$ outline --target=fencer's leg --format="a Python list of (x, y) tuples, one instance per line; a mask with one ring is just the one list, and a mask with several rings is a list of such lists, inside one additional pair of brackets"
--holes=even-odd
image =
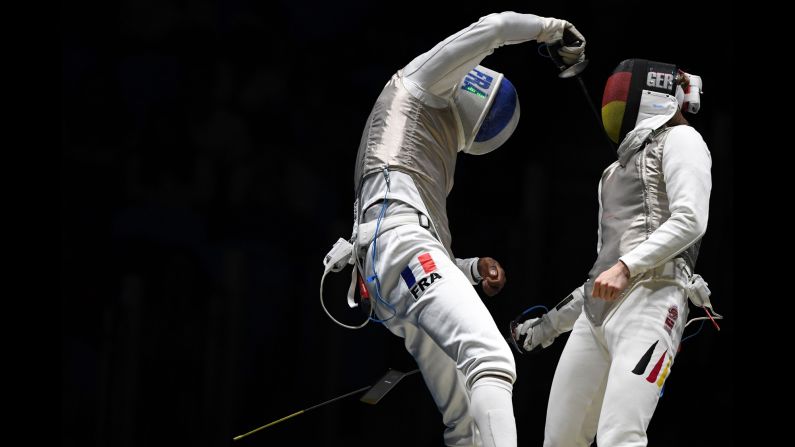
[[(379, 317), (386, 320), (384, 324), (390, 331), (404, 339), (406, 349), (415, 359), (425, 382), (442, 416), (445, 426), (444, 441), (447, 446), (464, 447), (473, 447), (481, 445), (476, 427), (470, 412), (469, 394), (465, 384), (465, 378), (449, 355), (423, 330), (418, 327), (416, 320), (410, 313), (410, 308), (415, 299), (402, 272), (409, 264), (415, 267), (415, 289), (422, 284), (422, 279), (428, 276), (418, 264), (418, 255), (440, 245), (427, 231), (415, 226), (404, 226), (385, 233), (381, 238), (378, 270), (383, 294), (394, 307), (395, 312), (380, 303), (376, 303), (376, 309)], [(371, 271), (371, 251), (367, 251), (366, 270)], [(435, 281), (428, 286), (430, 290), (436, 288), (440, 282)], [(376, 296), (373, 289), (370, 296)], [(368, 288), (372, 288), (372, 283), (368, 283)]]
[(446, 429), (444, 435), (445, 446), (466, 447), (473, 447), (481, 445), (474, 421), (470, 413), (470, 401), (468, 392), (465, 385), (465, 378), (456, 367), (455, 363), (430, 337), (414, 325), (405, 325), (401, 334), (405, 337), (405, 346), (417, 363), (426, 384), (442, 416)]
[(556, 368), (550, 392), (546, 417), (544, 447), (586, 447), (591, 445), (595, 436), (609, 368), (609, 359), (606, 349), (599, 341), (600, 336), (588, 321), (585, 314), (581, 314), (574, 326)]
[(473, 383), (471, 391), (471, 409), (472, 415), (476, 422), (484, 446), (517, 446), (517, 441), (516, 427), (512, 404), (512, 383), (503, 377), (495, 376), (482, 376)]
[[(470, 397), (473, 417), (481, 435), (483, 446), (516, 446), (516, 431), (511, 398), (512, 384), (516, 376), (513, 355), (507, 343), (501, 334), (489, 312), (474, 289), (463, 274), (442, 250), (434, 248), (427, 252), (434, 261), (435, 272), (441, 277), (418, 295), (408, 312), (419, 328), (427, 333), (455, 363), (467, 380), (467, 385), (472, 391)], [(422, 267), (413, 262), (408, 265), (415, 277), (423, 275)], [(482, 379), (482, 383), (473, 388)]]
[[(486, 307), (468, 280), (449, 257), (443, 246), (424, 229), (418, 226), (407, 225), (384, 233), (383, 263), (389, 262), (381, 268), (383, 285), (397, 306), (397, 316), (385, 324), (396, 334), (406, 336), (405, 328), (412, 324), (426, 334), (444, 353), (440, 357), (447, 357), (463, 376), (468, 390), (480, 377), (493, 376), (504, 378), (506, 385), (511, 385), (517, 376), (513, 354)], [(470, 413), (478, 428), (490, 426), (493, 432), (516, 433), (511, 400), (503, 398), (506, 388), (486, 392), (495, 386), (486, 381), (475, 397), (486, 411)], [(516, 438), (513, 434), (507, 442), (500, 437), (493, 437), (491, 441), (483, 440), (485, 446), (516, 447)], [(488, 416), (492, 411), (496, 411), (490, 421)], [(489, 397), (495, 393), (499, 393), (497, 398)], [(511, 418), (502, 417), (506, 412)]]
[(659, 400), (661, 389), (670, 372), (687, 316), (686, 299), (677, 286), (657, 287), (638, 287), (616, 314), (605, 326), (606, 339), (613, 357), (597, 432), (598, 445), (621, 447), (642, 447), (648, 444), (646, 432)]

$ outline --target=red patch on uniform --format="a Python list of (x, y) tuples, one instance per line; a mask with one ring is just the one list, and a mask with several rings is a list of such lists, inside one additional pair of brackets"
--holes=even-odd
[(655, 366), (650, 373), (646, 379), (648, 382), (653, 383), (656, 381), (667, 352), (667, 349), (661, 356)]
[(666, 318), (664, 326), (665, 330), (670, 334), (673, 327), (675, 323), (678, 318), (678, 308), (675, 304), (669, 308), (667, 317)]
[(418, 259), (425, 273), (430, 273), (436, 270), (435, 263), (429, 253), (426, 253), (419, 256)]

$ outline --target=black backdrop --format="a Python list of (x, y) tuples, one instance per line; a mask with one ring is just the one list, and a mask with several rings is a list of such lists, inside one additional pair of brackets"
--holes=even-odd
[[(528, 2), (344, 2), (126, 0), (115, 4), (62, 4), (61, 340), (62, 352), (61, 435), (63, 445), (137, 446), (164, 445), (230, 445), (232, 436), (374, 381), (390, 367), (406, 371), (416, 367), (399, 340), (376, 323), (354, 333), (335, 326), (317, 304), (322, 258), (336, 238), (350, 236), (354, 160), (362, 126), (382, 86), (394, 71), (450, 34), (488, 13), (509, 10), (570, 19), (586, 37), (590, 65), (582, 77), (598, 107), (605, 78), (619, 61), (632, 56), (673, 63), (705, 79), (702, 112), (689, 118), (713, 151), (713, 185), (710, 222), (697, 269), (709, 283), (717, 310), (727, 317), (719, 333), (709, 326), (684, 345), (649, 429), (650, 445), (732, 446), (733, 374), (733, 182), (731, 74), (734, 62), (730, 9), (716, 12), (700, 5), (604, 1), (534, 5)], [(519, 92), (523, 115), (516, 133), (503, 148), (485, 157), (460, 156), (448, 208), (457, 256), (495, 256), (507, 270), (508, 284), (499, 296), (484, 300), (503, 331), (512, 317), (531, 304), (553, 305), (583, 281), (595, 257), (598, 178), (612, 158), (575, 80), (557, 80), (555, 68), (529, 43), (500, 48), (483, 63), (507, 74)], [(348, 398), (238, 441), (238, 445), (441, 445), (442, 422), (420, 377), (412, 375), (375, 407)], [(566, 336), (541, 353), (517, 358), (519, 379), (513, 392), (520, 445), (541, 445), (549, 385)], [(340, 274), (326, 285), (331, 310), (350, 323), (360, 316), (343, 305), (347, 278)]]

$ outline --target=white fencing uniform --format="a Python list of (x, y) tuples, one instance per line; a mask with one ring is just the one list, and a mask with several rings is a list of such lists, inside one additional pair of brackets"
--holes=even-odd
[[(696, 114), (700, 108), (701, 78), (678, 69), (675, 65), (639, 59), (622, 60), (608, 79), (602, 101), (602, 120), (607, 136), (618, 144), (618, 160), (604, 171), (598, 189), (599, 207), (597, 257), (587, 281), (541, 317), (529, 319), (512, 328), (512, 337), (528, 351), (549, 346), (560, 333), (572, 331), (556, 369), (548, 403), (544, 445), (562, 447), (589, 446), (595, 438), (601, 447), (645, 446), (647, 428), (670, 370), (688, 317), (688, 301), (712, 312), (708, 289), (701, 276), (693, 274), (701, 239), (706, 230), (711, 186), (711, 155), (700, 134), (688, 125), (668, 126), (679, 110)], [(603, 300), (608, 287), (624, 287), (615, 300)], [(626, 287), (616, 279), (622, 262), (629, 274)], [(596, 279), (605, 289), (593, 296)]]
[[(408, 223), (380, 232), (375, 244), (358, 229), (356, 253), (363, 277), (372, 279), (366, 283), (377, 315), (391, 332), (405, 338), (406, 348), (414, 357), (442, 415), (446, 430), (443, 441), (449, 446), (516, 446), (516, 433), (511, 400), (512, 384), (516, 377), (513, 355), (491, 316), (472, 286), (478, 282), (477, 258), (457, 259), (453, 257), (446, 210), (446, 198), (452, 187), (457, 153), (468, 149), (454, 97), (462, 79), (497, 47), (537, 39), (558, 39), (569, 22), (526, 14), (506, 12), (487, 16), (446, 39), (396, 73), (385, 86), (368, 119), (358, 152), (355, 177), (359, 226), (373, 225), (383, 212), (383, 221), (395, 216), (417, 216), (417, 223)], [(379, 293), (386, 304), (375, 298)]]
[[(711, 158), (707, 147), (699, 133), (689, 126), (662, 127), (652, 133), (645, 147), (640, 143), (623, 145), (619, 150), (619, 160), (606, 169), (599, 184), (599, 255), (582, 294), (577, 295), (580, 303), (584, 302), (583, 310), (576, 322), (559, 361), (552, 384), (548, 405), (544, 445), (561, 447), (588, 446), (596, 439), (599, 446), (643, 446), (647, 444), (646, 432), (665, 380), (669, 376), (688, 315), (688, 297), (687, 286), (691, 279), (700, 240), (706, 230), (711, 182)], [(610, 302), (595, 298), (591, 294), (593, 281), (599, 274), (621, 259), (630, 271), (631, 282), (618, 299)]]

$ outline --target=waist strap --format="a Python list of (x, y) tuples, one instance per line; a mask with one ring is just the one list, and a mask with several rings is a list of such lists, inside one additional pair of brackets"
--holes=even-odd
[(691, 272), (689, 266), (683, 258), (677, 257), (649, 270), (646, 274), (641, 276), (644, 279), (667, 279), (680, 280), (687, 282), (691, 275)]
[(366, 325), (367, 321), (357, 326), (352, 326), (341, 323), (332, 316), (325, 306), (323, 298), (323, 288), (326, 276), (331, 272), (339, 272), (348, 265), (354, 264), (351, 274), (351, 281), (348, 289), (347, 300), (349, 307), (353, 308), (358, 306), (354, 299), (356, 284), (358, 279), (354, 249), (366, 248), (372, 241), (377, 231), (379, 235), (403, 225), (415, 224), (427, 229), (431, 227), (429, 217), (419, 212), (414, 213), (405, 213), (387, 216), (381, 219), (360, 224), (356, 236), (356, 244), (352, 244), (341, 237), (323, 259), (324, 269), (320, 284), (320, 299), (321, 305), (326, 313), (334, 322), (343, 327), (351, 329), (357, 329)]
[(430, 229), (430, 221), (427, 216), (419, 212), (414, 213), (409, 213), (392, 215), (384, 217), (380, 221), (376, 220), (358, 224), (357, 245), (360, 247), (365, 247), (372, 242), (377, 229), (379, 235), (384, 233), (399, 226), (410, 224), (417, 224), (426, 229)]
[(654, 280), (665, 279), (673, 281), (683, 287), (690, 302), (694, 305), (705, 310), (707, 317), (692, 318), (686, 324), (686, 326), (695, 321), (709, 319), (719, 329), (714, 320), (723, 319), (721, 315), (714, 311), (713, 307), (710, 300), (711, 292), (707, 286), (707, 282), (698, 274), (692, 274), (686, 261), (682, 258), (676, 258), (650, 270), (645, 274), (640, 282), (644, 280)]

